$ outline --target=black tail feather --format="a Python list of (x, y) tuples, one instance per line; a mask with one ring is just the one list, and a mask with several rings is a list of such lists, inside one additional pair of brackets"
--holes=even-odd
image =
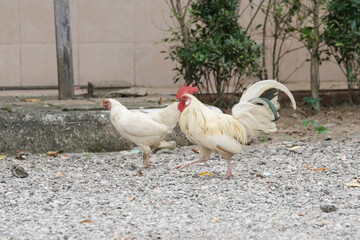
[(261, 94), (260, 98), (267, 98), (265, 99), (271, 100), (278, 95), (279, 90), (275, 88), (272, 88), (267, 90)]

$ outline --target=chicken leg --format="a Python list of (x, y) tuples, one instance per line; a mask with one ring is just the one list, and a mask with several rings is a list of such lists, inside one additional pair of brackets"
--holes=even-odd
[(147, 154), (143, 153), (143, 164), (144, 166), (142, 167), (147, 168), (149, 167), (149, 160), (150, 154)]
[(204, 159), (202, 160), (198, 160), (186, 162), (182, 164), (176, 166), (171, 169), (171, 170), (175, 170), (175, 169), (179, 170), (197, 163), (205, 162), (206, 160)]
[(226, 179), (230, 177), (231, 175), (232, 177), (231, 164), (231, 158), (228, 158), (227, 161), (227, 173), (225, 177), (224, 178)]
[(178, 170), (182, 169), (186, 167), (188, 167), (194, 164), (204, 162), (208, 160), (210, 156), (211, 152), (211, 150), (207, 148), (200, 146), (199, 157), (199, 159), (194, 161), (189, 161), (182, 164), (176, 166), (171, 169), (172, 170), (178, 169)]

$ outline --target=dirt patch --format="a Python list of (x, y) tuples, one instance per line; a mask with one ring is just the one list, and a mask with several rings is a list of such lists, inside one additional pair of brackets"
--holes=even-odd
[(286, 104), (279, 110), (280, 118), (277, 122), (278, 132), (269, 134), (269, 135), (260, 136), (259, 141), (268, 141), (272, 142), (287, 141), (294, 141), (315, 142), (323, 140), (338, 140), (354, 134), (355, 133), (360, 133), (360, 106), (351, 106), (347, 104), (343, 104), (339, 106), (323, 107), (319, 113), (315, 113), (311, 108), (305, 105), (299, 105), (297, 110), (295, 111)]

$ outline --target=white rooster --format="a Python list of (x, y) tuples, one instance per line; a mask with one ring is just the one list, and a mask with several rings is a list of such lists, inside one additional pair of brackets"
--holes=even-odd
[(277, 89), (284, 91), (290, 98), (294, 109), (296, 109), (296, 103), (291, 93), (284, 85), (273, 80), (266, 80), (253, 84), (241, 97), (240, 102), (233, 107), (232, 112), (233, 116), (225, 114), (219, 114), (212, 111), (207, 108), (195, 97), (192, 94), (198, 90), (197, 87), (193, 87), (192, 84), (179, 89), (176, 96), (179, 101), (178, 108), (180, 112), (179, 123), (181, 129), (188, 139), (200, 147), (199, 158), (198, 160), (187, 162), (174, 167), (173, 169), (181, 169), (196, 163), (203, 162), (208, 160), (212, 152), (216, 152), (227, 160), (227, 172), (226, 177), (232, 176), (231, 167), (231, 160), (232, 156), (241, 152), (242, 147), (247, 141), (247, 137), (256, 135), (258, 131), (269, 132), (276, 131), (276, 126), (274, 122), (278, 119), (277, 109), (280, 107), (277, 101)]
[(143, 163), (145, 168), (149, 168), (149, 158), (152, 151), (159, 146), (161, 142), (173, 129), (176, 126), (178, 119), (180, 113), (177, 108), (177, 102), (175, 102), (169, 106), (159, 111), (147, 114), (142, 112), (133, 112), (129, 110), (119, 102), (113, 99), (104, 99), (101, 105), (110, 110), (110, 121), (123, 138), (136, 144), (143, 152)]

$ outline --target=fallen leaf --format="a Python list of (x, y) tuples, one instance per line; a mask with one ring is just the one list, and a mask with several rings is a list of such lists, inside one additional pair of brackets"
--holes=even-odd
[(59, 171), (55, 173), (57, 174), (55, 175), (59, 176), (63, 176), (63, 173)]
[(329, 169), (327, 168), (318, 168), (316, 169), (314, 168), (310, 165), (306, 163), (305, 162), (306, 167), (312, 171), (318, 172), (321, 171), (326, 171)]
[(306, 215), (302, 213), (298, 213), (298, 216), (304, 216)]
[(214, 217), (213, 222), (219, 222), (219, 219), (216, 217)]
[(203, 172), (199, 174), (199, 176), (210, 175), (208, 176), (213, 176), (213, 174), (209, 172)]
[(4, 155), (0, 155), (0, 160), (2, 160), (6, 158), (8, 156)]
[(141, 170), (138, 170), (138, 174), (141, 176), (143, 176), (143, 174)]
[(321, 222), (316, 222), (315, 225), (322, 227), (323, 226), (327, 224), (328, 223), (323, 221)]
[(162, 193), (162, 190), (158, 188), (155, 188), (153, 191), (153, 192), (158, 193)]
[(158, 102), (159, 105), (163, 104), (162, 103), (162, 98), (161, 96)]
[(278, 213), (277, 212), (273, 212), (269, 214), (270, 217), (274, 216)]
[(287, 150), (293, 151), (301, 148), (301, 146), (295, 146), (290, 148)]
[(41, 100), (40, 99), (30, 98), (29, 99), (25, 99), (25, 102), (40, 102)]
[(155, 204), (155, 201), (151, 200), (150, 201), (151, 204)]
[(265, 178), (267, 178), (261, 174), (255, 174), (256, 177)]
[(269, 180), (264, 182), (268, 183), (280, 183), (277, 181), (273, 181), (272, 181)]
[(275, 183), (279, 183), (279, 181), (265, 180), (259, 180), (256, 182), (264, 183), (268, 183), (270, 184)]
[(360, 187), (360, 179), (356, 179), (352, 180), (352, 181), (348, 183), (344, 183), (344, 185), (351, 187)]
[(93, 224), (95, 223), (93, 221), (89, 219), (86, 219), (82, 221), (81, 220), (80, 224), (86, 223)]
[(137, 197), (133, 196), (129, 198), (128, 201), (132, 201), (136, 199), (136, 198)]
[(191, 148), (193, 149), (191, 149), (194, 153), (199, 154), (199, 151), (195, 149)]
[(69, 159), (69, 155), (63, 154), (64, 155), (60, 155), (60, 158), (64, 160)]
[(316, 172), (321, 171), (326, 171), (329, 169), (327, 168), (320, 168), (316, 169), (311, 169), (311, 170)]
[(24, 160), (26, 159), (28, 155), (31, 155), (27, 152), (23, 151), (17, 151), (16, 154), (15, 158), (19, 160)]
[(59, 153), (54, 151), (49, 151), (45, 154), (48, 156), (52, 156), (57, 157)]
[(130, 240), (132, 237), (129, 235), (125, 235), (127, 236), (121, 236), (121, 239), (124, 240)]
[(12, 171), (13, 176), (20, 178), (24, 178), (29, 176), (29, 175), (25, 170), (24, 168), (16, 164), (15, 163), (12, 167), (11, 171)]

